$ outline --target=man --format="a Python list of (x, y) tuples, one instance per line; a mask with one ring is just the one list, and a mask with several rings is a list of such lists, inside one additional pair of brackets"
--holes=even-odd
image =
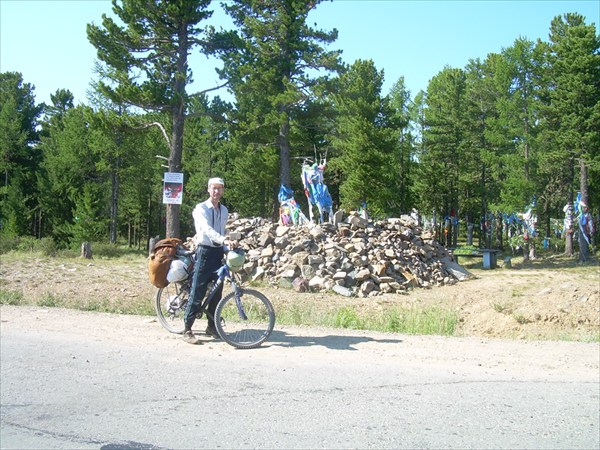
[[(223, 245), (227, 245), (231, 249), (236, 248), (238, 244), (226, 237), (226, 225), (228, 218), (228, 210), (220, 201), (224, 191), (224, 181), (220, 178), (211, 178), (208, 182), (208, 188), (209, 198), (205, 201), (196, 205), (192, 213), (195, 225), (196, 233), (195, 237), (197, 260), (194, 270), (190, 300), (187, 304), (184, 316), (185, 330), (183, 336), (184, 341), (193, 344), (200, 343), (199, 339), (192, 333), (192, 328), (201, 303), (206, 293), (209, 281), (216, 279), (215, 271), (221, 266), (224, 253)], [(208, 326), (205, 333), (214, 337), (218, 337), (214, 322), (214, 315), (216, 307), (222, 296), (222, 287), (221, 285), (208, 306)]]

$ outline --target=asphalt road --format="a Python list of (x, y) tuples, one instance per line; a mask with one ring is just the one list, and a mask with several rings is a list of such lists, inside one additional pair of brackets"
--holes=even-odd
[(0, 367), (1, 420), (0, 441), (1, 449), (114, 449), (263, 448), (284, 449), (359, 448), (596, 449), (600, 447), (600, 347), (598, 343), (532, 342), (410, 336), (349, 331), (276, 327), (272, 339), (259, 350), (236, 350), (224, 343), (206, 339), (202, 346), (190, 346), (142, 317), (1, 306)]

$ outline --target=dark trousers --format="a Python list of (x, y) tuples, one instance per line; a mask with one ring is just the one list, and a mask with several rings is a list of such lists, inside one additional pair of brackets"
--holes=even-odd
[[(184, 322), (186, 330), (191, 330), (202, 301), (206, 294), (209, 282), (217, 279), (216, 272), (222, 264), (224, 253), (223, 247), (199, 246), (196, 251), (197, 258), (194, 268), (190, 298), (187, 304), (184, 316)], [(207, 315), (209, 326), (214, 326), (214, 314), (216, 307), (222, 296), (223, 285), (221, 285), (215, 293), (207, 309)]]

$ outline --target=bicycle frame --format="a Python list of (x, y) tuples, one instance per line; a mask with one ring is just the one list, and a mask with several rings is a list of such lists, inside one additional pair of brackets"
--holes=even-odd
[[(225, 283), (226, 280), (230, 282), (235, 293), (236, 304), (241, 318), (244, 320), (248, 319), (241, 302), (240, 291), (236, 278), (236, 274), (231, 272), (228, 266), (224, 263), (215, 273), (217, 274), (217, 279), (203, 301), (201, 302), (199, 315), (205, 313), (209, 316), (208, 307), (218, 288)], [(187, 282), (191, 286), (191, 274)]]
[[(200, 303), (195, 318), (200, 319), (206, 312), (207, 318), (214, 321), (216, 330), (220, 337), (229, 344), (240, 349), (247, 349), (259, 347), (271, 335), (275, 322), (275, 314), (273, 306), (267, 297), (258, 291), (242, 287), (242, 280), (239, 274), (231, 270), (227, 263), (223, 262), (217, 270), (211, 273), (209, 279), (212, 284), (203, 299), (198, 299)], [(180, 334), (184, 332), (183, 317), (193, 283), (193, 273), (189, 264), (188, 269), (188, 277), (180, 282), (173, 282), (171, 287), (167, 286), (158, 290), (155, 302), (155, 306), (159, 320), (162, 326), (172, 333)], [(215, 301), (215, 297), (228, 281), (231, 285), (216, 304), (214, 313), (209, 312), (209, 305)], [(179, 256), (191, 257), (192, 263), (197, 263), (195, 256), (190, 252)]]

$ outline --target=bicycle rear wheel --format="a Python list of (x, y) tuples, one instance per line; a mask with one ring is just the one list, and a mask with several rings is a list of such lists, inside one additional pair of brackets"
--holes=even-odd
[(256, 348), (266, 341), (273, 331), (275, 320), (275, 313), (271, 302), (261, 293), (255, 290), (238, 288), (239, 298), (235, 291), (228, 294), (218, 303), (215, 313), (215, 326), (219, 334), (225, 342), (237, 348), (244, 349)]
[(189, 297), (189, 292), (180, 285), (176, 283), (172, 283), (167, 286), (158, 290), (155, 303), (155, 308), (159, 321), (163, 327), (171, 333), (182, 334), (185, 328), (183, 319), (186, 305)]

